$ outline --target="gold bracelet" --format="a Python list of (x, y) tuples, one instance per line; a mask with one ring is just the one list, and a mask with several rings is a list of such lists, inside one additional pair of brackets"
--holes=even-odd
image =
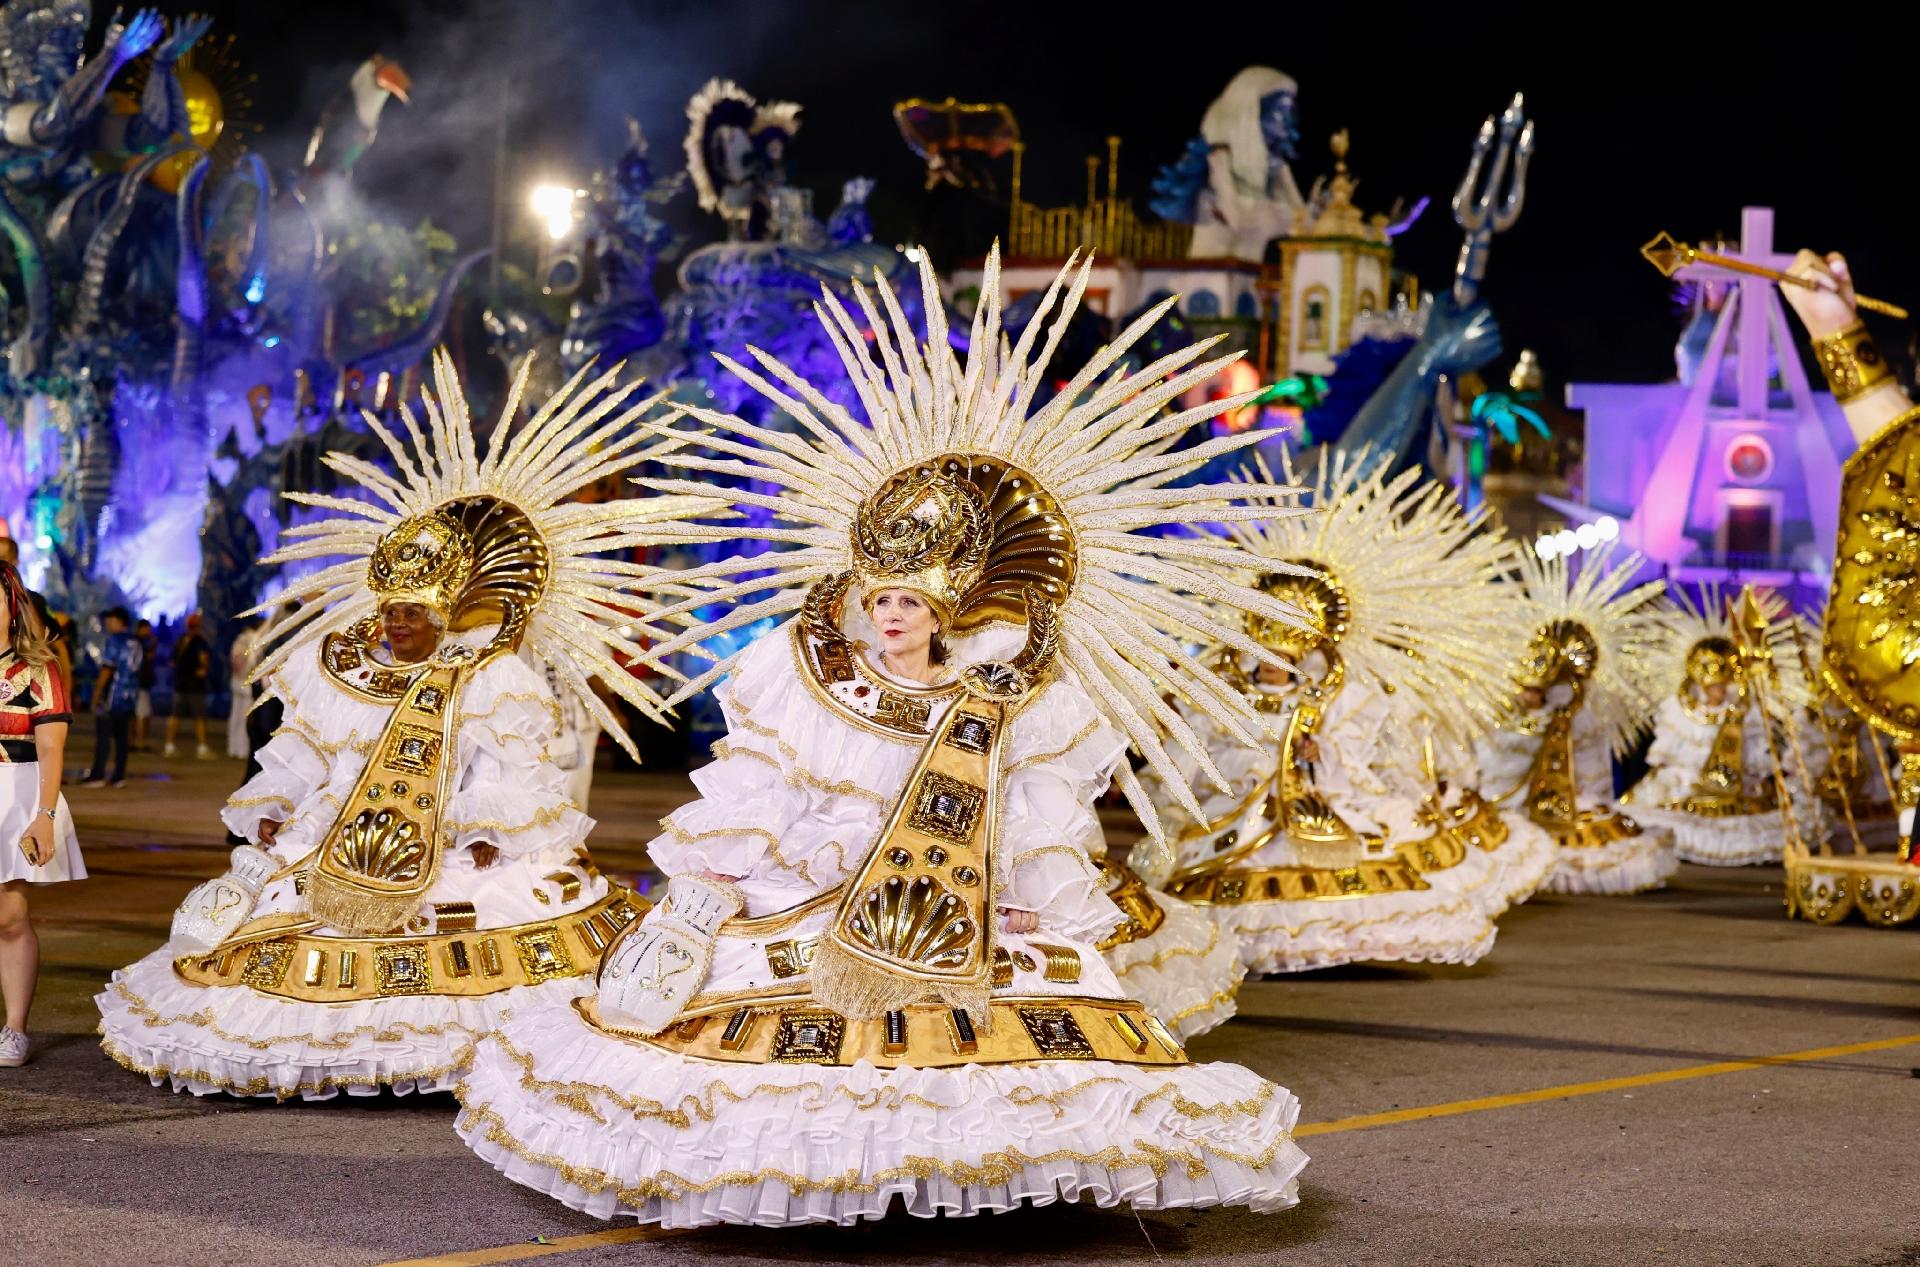
[(1814, 341), (1813, 347), (1827, 382), (1836, 400), (1843, 404), (1862, 396), (1894, 376), (1863, 323), (1857, 322), (1828, 337)]

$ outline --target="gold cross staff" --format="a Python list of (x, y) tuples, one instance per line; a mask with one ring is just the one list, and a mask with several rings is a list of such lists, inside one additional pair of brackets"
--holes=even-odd
[[(1681, 268), (1692, 263), (1712, 264), (1733, 271), (1770, 279), (1776, 282), (1814, 289), (1812, 280), (1738, 258), (1699, 249), (1678, 241), (1663, 231), (1641, 248), (1640, 253), (1666, 277), (1671, 278)], [(1860, 308), (1905, 321), (1910, 315), (1906, 309), (1888, 302), (1856, 294), (1855, 303)]]

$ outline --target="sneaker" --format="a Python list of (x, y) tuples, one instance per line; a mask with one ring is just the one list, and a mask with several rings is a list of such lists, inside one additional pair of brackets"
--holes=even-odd
[(177, 747), (173, 744), (167, 744), (163, 751), (164, 758), (173, 758), (177, 756)]
[(105, 778), (91, 777), (77, 784), (82, 788), (103, 788), (109, 785)]
[(202, 745), (197, 748), (196, 757), (199, 760), (211, 760), (215, 755), (209, 746)]
[(124, 789), (127, 785), (127, 781), (124, 777), (113, 781), (109, 786), (114, 789)]
[(16, 1068), (25, 1065), (29, 1058), (29, 1041), (26, 1034), (8, 1027), (0, 1026), (0, 1068)]

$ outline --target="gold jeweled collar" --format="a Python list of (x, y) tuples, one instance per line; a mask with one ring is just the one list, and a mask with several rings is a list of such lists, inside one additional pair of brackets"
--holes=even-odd
[(923, 742), (931, 735), (939, 717), (964, 690), (960, 680), (921, 687), (906, 686), (883, 675), (867, 662), (859, 644), (844, 640), (828, 640), (811, 636), (797, 620), (791, 629), (797, 668), (818, 699), (838, 716), (867, 731), (902, 742)]

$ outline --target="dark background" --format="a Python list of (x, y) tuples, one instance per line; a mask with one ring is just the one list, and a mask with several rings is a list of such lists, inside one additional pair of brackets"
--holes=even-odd
[[(1046, 206), (1079, 200), (1086, 156), (1122, 136), (1121, 187), (1143, 210), (1154, 171), (1176, 157), (1211, 100), (1243, 65), (1271, 64), (1300, 81), (1301, 188), (1331, 167), (1326, 137), (1347, 126), (1365, 210), (1430, 194), (1435, 206), (1399, 243), (1399, 263), (1430, 287), (1447, 281), (1460, 240), (1446, 207), (1480, 120), (1522, 89), (1540, 136), (1523, 219), (1496, 242), (1486, 291), (1506, 332), (1508, 353), (1537, 348), (1552, 380), (1653, 381), (1671, 377), (1676, 319), (1665, 284), (1636, 252), (1660, 228), (1689, 241), (1737, 230), (1743, 204), (1777, 208), (1776, 245), (1845, 250), (1865, 291), (1920, 308), (1920, 267), (1902, 237), (1914, 213), (1905, 122), (1915, 109), (1909, 18), (1856, 7), (1783, 13), (1778, 37), (1732, 37), (1722, 29), (1747, 20), (1738, 6), (1599, 11), (1597, 6), (1159, 5), (760, 2), (648, 3), (641, 0), (421, 0), (160, 5), (163, 14), (208, 10), (252, 73), (257, 145), (279, 173), (297, 159), (317, 111), (373, 51), (398, 60), (416, 83), (412, 105), (389, 104), (378, 142), (355, 170), (356, 187), (375, 207), (410, 221), (428, 214), (471, 248), (490, 240), (496, 127), (506, 113), (515, 232), (530, 235), (524, 192), (544, 177), (579, 183), (618, 152), (629, 112), (647, 128), (658, 173), (680, 169), (685, 102), (710, 75), (731, 76), (757, 97), (804, 104), (789, 177), (815, 191), (815, 213), (825, 219), (845, 178), (862, 173), (880, 182), (871, 204), (881, 238), (931, 244), (941, 265), (984, 249), (1005, 214), (948, 188), (923, 193), (920, 166), (890, 120), (891, 103), (912, 96), (1009, 103), (1027, 141), (1026, 194)], [(720, 235), (686, 192), (666, 214), (694, 245)], [(1882, 345), (1905, 346), (1905, 330), (1884, 330)]]

